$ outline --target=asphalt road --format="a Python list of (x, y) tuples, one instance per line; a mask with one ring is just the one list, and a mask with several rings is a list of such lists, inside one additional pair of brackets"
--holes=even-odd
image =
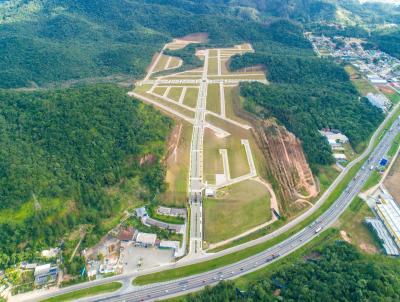
[(313, 223), (279, 244), (268, 249), (260, 253), (233, 264), (228, 265), (222, 268), (180, 279), (167, 282), (153, 284), (134, 288), (128, 293), (116, 295), (109, 295), (102, 298), (89, 299), (88, 301), (153, 301), (179, 295), (198, 290), (207, 285), (211, 285), (223, 280), (235, 278), (261, 268), (282, 257), (289, 254), (302, 246), (317, 236), (326, 228), (330, 226), (343, 212), (355, 197), (357, 196), (372, 172), (371, 166), (377, 166), (381, 158), (385, 156), (400, 129), (399, 119), (397, 119), (393, 126), (385, 135), (369, 157), (367, 161), (334, 204)]

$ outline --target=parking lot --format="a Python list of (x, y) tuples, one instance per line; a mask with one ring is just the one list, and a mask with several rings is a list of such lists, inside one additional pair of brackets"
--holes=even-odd
[(128, 243), (121, 243), (121, 256), (120, 263), (123, 264), (123, 272), (127, 273), (136, 271), (155, 267), (169, 263), (174, 261), (173, 255), (174, 251), (170, 249), (160, 249), (153, 247), (144, 248), (135, 246), (132, 242)]

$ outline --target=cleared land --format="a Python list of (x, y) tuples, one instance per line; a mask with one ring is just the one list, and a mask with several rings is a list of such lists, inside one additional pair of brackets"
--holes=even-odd
[(162, 96), (162, 94), (163, 96), (168, 87), (158, 86), (153, 89), (153, 93), (157, 94)]
[(195, 108), (197, 103), (198, 89), (199, 88), (188, 88), (186, 92), (186, 94), (183, 101), (184, 104), (193, 108)]
[(159, 196), (159, 200), (163, 205), (183, 207), (186, 205), (188, 193), (188, 175), (190, 151), (190, 147), (192, 132), (192, 127), (190, 124), (183, 122), (179, 137), (177, 138), (179, 142), (173, 142), (177, 144), (175, 149), (166, 160), (167, 169), (166, 180), (168, 187), (166, 192)]
[(213, 199), (208, 198), (204, 202), (205, 236), (205, 240), (210, 243), (218, 242), (239, 234), (251, 228), (261, 224), (271, 219), (271, 215), (269, 201), (269, 194), (265, 187), (257, 182), (252, 180), (248, 180), (228, 187), (220, 191), (217, 198)]
[(218, 84), (210, 84), (208, 85), (207, 98), (207, 110), (209, 110), (218, 114), (220, 114), (221, 110), (220, 109), (220, 85)]
[(398, 156), (395, 161), (384, 182), (384, 184), (391, 194), (392, 194), (396, 201), (400, 203), (400, 156)]
[(377, 91), (366, 79), (362, 77), (360, 73), (353, 67), (349, 65), (348, 65), (344, 67), (346, 68), (345, 69), (349, 75), (352, 82), (361, 95), (365, 96), (368, 92), (376, 93)]
[(221, 156), (219, 152), (218, 143), (219, 138), (216, 137), (213, 131), (206, 129), (205, 131), (204, 138), (203, 155), (204, 159), (203, 168), (203, 172), (205, 180), (210, 184), (215, 184), (216, 179), (215, 178), (215, 174), (223, 174), (224, 170), (223, 168), (223, 164)]
[(182, 88), (180, 87), (171, 87), (170, 91), (169, 92), (167, 97), (175, 101), (179, 101), (180, 96), (182, 91)]
[(208, 65), (208, 75), (218, 75), (218, 60), (215, 56), (215, 58), (211, 57), (213, 58), (209, 58)]

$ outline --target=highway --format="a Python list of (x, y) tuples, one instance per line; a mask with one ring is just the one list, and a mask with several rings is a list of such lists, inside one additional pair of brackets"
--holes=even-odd
[(132, 288), (130, 292), (123, 294), (109, 295), (102, 298), (85, 299), (89, 301), (152, 301), (180, 295), (201, 289), (205, 286), (215, 284), (221, 280), (232, 279), (261, 268), (280, 258), (289, 254), (302, 246), (317, 236), (325, 229), (335, 222), (352, 201), (358, 194), (368, 179), (372, 172), (371, 166), (377, 166), (381, 158), (385, 156), (396, 136), (400, 131), (400, 126), (399, 119), (396, 120), (392, 127), (384, 136), (380, 142), (370, 155), (366, 162), (333, 205), (314, 222), (289, 238), (282, 242), (260, 253), (233, 264), (228, 265), (222, 268), (199, 274), (171, 281)]

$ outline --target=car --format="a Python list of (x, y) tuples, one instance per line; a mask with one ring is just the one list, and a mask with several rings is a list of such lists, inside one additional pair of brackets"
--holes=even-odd
[(231, 274), (234, 274), (236, 272), (232, 271)]
[(166, 288), (165, 293), (168, 293), (170, 291), (167, 289)]
[(241, 267), (240, 270), (243, 271), (244, 269), (245, 268)]
[(215, 280), (217, 280), (217, 277), (215, 276), (212, 278)]

